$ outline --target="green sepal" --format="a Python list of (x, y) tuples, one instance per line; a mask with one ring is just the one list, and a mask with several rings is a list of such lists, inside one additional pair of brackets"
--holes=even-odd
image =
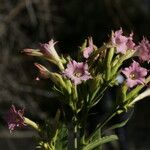
[(81, 52), (83, 52), (87, 45), (87, 39), (85, 39), (85, 40), (81, 46), (80, 49)]
[(134, 56), (135, 52), (134, 50), (128, 50), (125, 55), (122, 55), (115, 64), (113, 68), (112, 69), (112, 77), (115, 73), (116, 75), (116, 73), (121, 65), (122, 65), (123, 61), (124, 61)]
[(111, 64), (114, 54), (114, 47), (111, 48), (107, 50), (106, 63), (106, 81), (109, 81), (111, 74)]
[(131, 99), (135, 98), (140, 91), (141, 90), (143, 90), (141, 89), (145, 86), (144, 85), (140, 85), (138, 86), (132, 90), (130, 90), (132, 91), (128, 93), (126, 97), (126, 99), (127, 101)]
[(124, 82), (121, 87), (122, 88), (119, 87), (116, 98), (116, 104), (120, 106), (120, 105), (124, 105), (123, 104), (126, 100), (126, 93), (128, 89), (128, 88), (125, 82)]
[(60, 56), (62, 64), (66, 64), (67, 62), (67, 61), (62, 54), (61, 57)]

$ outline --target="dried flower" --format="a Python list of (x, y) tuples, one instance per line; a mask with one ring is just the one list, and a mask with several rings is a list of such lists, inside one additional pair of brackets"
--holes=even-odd
[(93, 41), (91, 36), (90, 38), (89, 36), (88, 41), (89, 46), (84, 48), (83, 52), (83, 56), (86, 58), (88, 58), (93, 51), (94, 50), (94, 46)]
[(134, 60), (130, 67), (124, 69), (122, 72), (126, 77), (127, 78), (126, 82), (128, 87), (132, 88), (133, 87), (136, 85), (140, 84), (144, 84), (145, 80), (145, 76), (147, 75), (147, 69), (146, 69), (142, 67), (141, 67), (139, 63), (135, 61)]
[(111, 41), (112, 45), (115, 46), (117, 51), (116, 52), (116, 53), (120, 53), (125, 54), (128, 49), (134, 49), (135, 43), (133, 41), (133, 33), (131, 33), (129, 37), (124, 36), (122, 35), (123, 33), (122, 29), (119, 30), (112, 34)]
[(71, 79), (75, 85), (77, 85), (81, 83), (83, 82), (81, 81), (85, 81), (91, 78), (91, 76), (89, 72), (88, 71), (88, 65), (86, 63), (82, 62), (77, 62), (74, 60), (72, 61), (71, 61), (67, 64), (67, 68), (65, 69), (63, 73), (64, 75), (65, 76)]
[(147, 40), (144, 36), (142, 40), (136, 48), (138, 53), (139, 58), (144, 61), (148, 61), (149, 63), (150, 59), (150, 44), (149, 40)]
[(11, 132), (17, 128), (20, 128), (25, 126), (26, 124), (24, 122), (24, 115), (23, 117), (24, 113), (24, 112), (23, 108), (22, 110), (16, 110), (15, 106), (13, 104), (10, 109), (6, 115), (5, 118), (6, 123), (7, 121), (8, 127), (10, 131)]

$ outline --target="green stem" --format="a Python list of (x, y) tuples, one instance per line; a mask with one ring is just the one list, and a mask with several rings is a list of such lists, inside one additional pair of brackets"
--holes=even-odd
[(77, 118), (75, 114), (74, 121), (74, 150), (78, 150), (78, 129)]
[(74, 131), (75, 135), (74, 142), (74, 146), (75, 150), (79, 149), (78, 148), (78, 144), (77, 135), (77, 125), (75, 125)]
[(113, 113), (107, 118), (106, 117), (106, 121), (105, 119), (104, 122), (100, 124), (96, 127), (96, 131), (97, 130), (100, 128), (101, 129), (114, 117), (117, 113), (117, 111)]
[[(101, 100), (102, 97), (104, 92), (107, 90), (108, 86), (104, 86), (103, 88), (101, 88), (98, 91), (94, 96), (92, 96), (91, 100), (90, 100), (91, 104), (90, 104), (91, 106), (90, 107), (92, 107), (95, 106)], [(97, 94), (97, 93), (99, 93)]]
[(34, 129), (38, 131), (40, 131), (39, 126), (33, 121), (25, 117), (24, 118), (24, 123), (28, 125)]
[(94, 136), (98, 129), (101, 129), (102, 131), (102, 129), (113, 117), (117, 114), (117, 110), (114, 112), (105, 119), (102, 123), (98, 124), (96, 128), (93, 133), (92, 133), (88, 139), (88, 141)]
[[(100, 128), (98, 134), (99, 134), (99, 138), (102, 138), (102, 132)], [(102, 147), (102, 145), (103, 144), (99, 145), (99, 150), (100, 150), (104, 149)]]

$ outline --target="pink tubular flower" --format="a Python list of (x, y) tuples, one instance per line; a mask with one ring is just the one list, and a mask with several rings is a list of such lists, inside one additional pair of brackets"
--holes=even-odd
[(122, 29), (121, 29), (117, 31), (112, 35), (111, 40), (112, 45), (115, 46), (117, 51), (116, 52), (116, 53), (120, 53), (125, 54), (128, 49), (134, 49), (135, 43), (133, 41), (133, 33), (131, 33), (129, 37), (124, 36), (122, 35), (123, 33)]
[(126, 77), (127, 78), (126, 82), (128, 87), (132, 88), (133, 87), (136, 85), (140, 84), (144, 84), (145, 82), (145, 77), (147, 74), (147, 69), (144, 68), (140, 66), (138, 62), (134, 61), (133, 62), (129, 67), (124, 69), (122, 72)]
[(149, 40), (147, 40), (144, 36), (141, 42), (140, 42), (136, 49), (137, 49), (138, 55), (140, 59), (144, 61), (148, 61), (149, 63), (150, 59), (150, 44)]
[(71, 79), (75, 85), (77, 85), (81, 83), (83, 82), (81, 81), (85, 81), (91, 78), (90, 73), (88, 71), (88, 65), (85, 63), (81, 62), (77, 62), (74, 60), (72, 61), (71, 61), (67, 64), (67, 68), (65, 69), (63, 73), (64, 75), (65, 76)]
[(23, 108), (22, 110), (16, 110), (15, 106), (13, 104), (10, 109), (7, 113), (5, 117), (5, 121), (7, 122), (8, 126), (8, 127), (10, 131), (11, 132), (17, 128), (20, 128), (25, 126), (24, 119), (24, 115), (23, 117), (24, 112)]
[(39, 56), (43, 56), (47, 57), (47, 58), (57, 62), (57, 61), (61, 60), (60, 59), (54, 47), (54, 45), (58, 42), (54, 42), (54, 41), (52, 38), (48, 43), (40, 44), (40, 49), (32, 49), (28, 48), (23, 50), (22, 52), (27, 53), (25, 54), (33, 56), (37, 56), (41, 57)]
[(90, 38), (89, 36), (88, 41), (89, 46), (85, 48), (84, 48), (83, 52), (83, 56), (86, 58), (88, 58), (93, 51), (94, 50), (94, 46), (93, 41), (91, 36)]

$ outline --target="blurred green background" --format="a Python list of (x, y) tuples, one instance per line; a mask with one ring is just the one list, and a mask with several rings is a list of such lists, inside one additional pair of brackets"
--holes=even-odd
[[(24, 56), (20, 51), (24, 48), (37, 48), (39, 42), (43, 43), (48, 41), (52, 38), (55, 40), (59, 41), (57, 45), (57, 50), (65, 55), (68, 53), (74, 57), (79, 47), (87, 36), (92, 36), (96, 45), (101, 46), (103, 42), (106, 42), (112, 30), (116, 30), (122, 27), (124, 31), (128, 34), (133, 31), (135, 36), (135, 42), (141, 40), (143, 35), (150, 39), (150, 0), (78, 0), (0, 0), (0, 134), (0, 147), (4, 150), (23, 150), (22, 145), (26, 145), (24, 149), (32, 150), (35, 143), (30, 141), (33, 132), (26, 132), (26, 134), (22, 133), (23, 132), (16, 133), (16, 136), (10, 136), (3, 120), (3, 116), (10, 106), (11, 104), (15, 104), (21, 107), (25, 107), (25, 114), (36, 120), (42, 121), (48, 116), (53, 114), (57, 106), (54, 93), (50, 92), (50, 86), (49, 81), (45, 80), (38, 82), (35, 79), (38, 73), (33, 64), (35, 62), (40, 62), (43, 64), (47, 64), (36, 58)], [(136, 105), (135, 111), (133, 116), (125, 130), (126, 130), (126, 135), (125, 144), (128, 145), (126, 149), (133, 150), (150, 150), (150, 118), (149, 120), (150, 113), (149, 109), (150, 105), (150, 101), (143, 101)], [(124, 148), (120, 148), (114, 144), (113, 148), (118, 150)], [(107, 149), (113, 149), (105, 147)]]

